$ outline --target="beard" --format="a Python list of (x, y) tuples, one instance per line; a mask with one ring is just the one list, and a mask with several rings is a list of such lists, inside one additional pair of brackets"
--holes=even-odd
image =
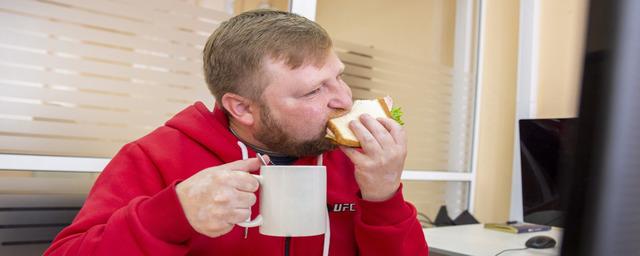
[(303, 156), (311, 156), (318, 155), (326, 151), (335, 149), (337, 147), (332, 142), (324, 138), (326, 133), (326, 129), (319, 132), (319, 134), (307, 140), (300, 141), (291, 136), (283, 126), (271, 114), (270, 108), (263, 103), (260, 103), (262, 111), (260, 113), (261, 120), (260, 127), (254, 136), (259, 141), (265, 145), (270, 150), (290, 156), (300, 157)]

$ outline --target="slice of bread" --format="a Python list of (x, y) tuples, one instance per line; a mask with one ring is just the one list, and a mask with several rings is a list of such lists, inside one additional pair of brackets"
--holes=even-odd
[(386, 102), (391, 102), (390, 99), (378, 98), (379, 99), (367, 100), (358, 100), (354, 101), (351, 110), (347, 113), (341, 116), (329, 120), (326, 138), (331, 140), (337, 144), (352, 147), (360, 147), (360, 143), (353, 132), (349, 127), (349, 123), (353, 120), (357, 120), (362, 114), (368, 114), (375, 118), (384, 117), (391, 118), (390, 107)]

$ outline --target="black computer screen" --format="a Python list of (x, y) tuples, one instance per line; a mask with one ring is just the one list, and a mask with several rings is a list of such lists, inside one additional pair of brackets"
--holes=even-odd
[(560, 186), (564, 173), (566, 158), (572, 154), (570, 142), (577, 123), (577, 118), (566, 118), (564, 119), (525, 119), (519, 120), (522, 195), (524, 220), (527, 222), (546, 225), (562, 226), (563, 214), (562, 210), (561, 197), (563, 190)]

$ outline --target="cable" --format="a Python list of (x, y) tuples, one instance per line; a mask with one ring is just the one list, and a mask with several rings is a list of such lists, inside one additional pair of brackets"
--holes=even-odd
[(420, 217), (421, 217), (425, 218), (428, 222), (432, 224), (433, 222), (427, 215), (421, 212), (419, 212), (416, 214)]
[(429, 228), (434, 226), (432, 224), (422, 220), (419, 220), (419, 224), (420, 223), (422, 228)]
[(495, 256), (497, 256), (505, 252), (510, 251), (514, 251), (523, 250), (530, 249), (528, 248), (524, 247), (526, 248), (520, 248), (506, 249), (494, 255)]
[(420, 212), (417, 213), (417, 215), (418, 219), (421, 224), (422, 227), (425, 228), (429, 227), (433, 227), (434, 225), (433, 221), (425, 214)]

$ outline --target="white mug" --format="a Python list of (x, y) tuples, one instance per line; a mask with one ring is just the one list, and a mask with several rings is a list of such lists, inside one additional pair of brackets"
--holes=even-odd
[(259, 232), (264, 235), (286, 237), (314, 236), (324, 234), (327, 222), (326, 189), (326, 166), (291, 166), (271, 165), (269, 166), (261, 166), (260, 175), (254, 175), (260, 182), (259, 202), (260, 214), (253, 220), (236, 224), (242, 227), (254, 227), (259, 226)]

